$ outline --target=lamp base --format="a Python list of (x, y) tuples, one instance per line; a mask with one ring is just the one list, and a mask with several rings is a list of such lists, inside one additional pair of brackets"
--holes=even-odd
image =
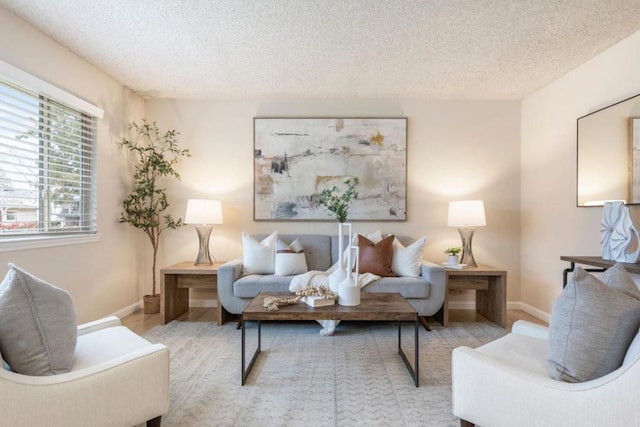
[(457, 229), (458, 230), (462, 240), (463, 248), (462, 256), (460, 260), (460, 264), (466, 264), (470, 267), (477, 267), (472, 251), (472, 241), (473, 235), (475, 231), (475, 227), (462, 227)]
[(198, 235), (199, 243), (199, 250), (197, 258), (194, 265), (213, 265), (209, 251), (209, 240), (212, 229), (212, 226), (195, 226)]

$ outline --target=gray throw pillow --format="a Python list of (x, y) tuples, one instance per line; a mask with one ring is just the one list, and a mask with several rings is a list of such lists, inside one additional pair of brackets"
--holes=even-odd
[(9, 270), (0, 286), (0, 350), (5, 360), (15, 372), (32, 376), (50, 375), (69, 372), (72, 367), (77, 337), (77, 327), (75, 313), (70, 295), (65, 291), (55, 287), (22, 270), (13, 264), (9, 264)]
[(627, 350), (640, 325), (640, 301), (621, 292), (612, 289), (580, 267), (576, 267), (573, 278), (559, 297), (555, 300), (549, 331), (549, 347), (548, 370), (551, 377), (558, 380), (569, 382), (580, 382), (592, 380), (608, 374), (621, 366)]
[(617, 263), (605, 271), (599, 278), (602, 282), (612, 289), (626, 294), (636, 299), (640, 300), (640, 290), (631, 276), (621, 263)]

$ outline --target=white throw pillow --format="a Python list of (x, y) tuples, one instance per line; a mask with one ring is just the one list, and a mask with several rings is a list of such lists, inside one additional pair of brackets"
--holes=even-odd
[(397, 276), (410, 277), (417, 277), (421, 276), (421, 267), (424, 251), (425, 237), (423, 237), (406, 247), (396, 239), (394, 240), (393, 247), (392, 272)]
[(302, 244), (296, 238), (289, 246), (282, 240), (278, 239), (276, 244), (275, 269), (275, 276), (284, 276), (295, 275), (305, 273), (308, 271), (305, 254)]
[(275, 231), (260, 242), (255, 239), (246, 233), (242, 232), (243, 250), (243, 267), (242, 272), (244, 275), (253, 274), (274, 274), (275, 270), (275, 264), (276, 242), (278, 235), (277, 231)]

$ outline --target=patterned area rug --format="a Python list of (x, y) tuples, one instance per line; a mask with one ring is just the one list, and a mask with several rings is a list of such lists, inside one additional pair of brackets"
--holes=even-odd
[[(385, 323), (341, 323), (334, 336), (324, 337), (317, 335), (320, 327), (317, 323), (262, 323), (262, 351), (245, 385), (241, 387), (241, 331), (232, 323), (220, 327), (213, 323), (175, 321), (153, 329), (144, 335), (149, 341), (165, 343), (171, 350), (170, 412), (163, 417), (162, 426), (458, 426), (458, 420), (451, 413), (451, 350), (459, 346), (476, 347), (506, 334), (505, 330), (492, 323), (452, 323), (447, 329), (433, 323), (431, 333), (420, 327), (420, 387), (416, 388), (397, 351), (397, 325)], [(406, 324), (403, 328), (403, 348), (409, 359), (413, 360), (413, 327)], [(247, 328), (247, 347), (253, 350), (257, 344), (257, 327)]]

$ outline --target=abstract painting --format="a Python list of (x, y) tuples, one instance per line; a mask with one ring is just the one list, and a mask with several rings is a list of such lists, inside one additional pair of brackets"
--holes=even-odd
[(310, 221), (333, 220), (325, 207), (317, 203), (319, 194), (326, 188), (338, 187), (341, 191), (345, 189), (344, 178), (358, 177), (359, 183), (356, 188), (358, 195), (349, 209), (348, 221), (406, 221), (407, 118), (254, 118), (254, 220), (259, 221)]

